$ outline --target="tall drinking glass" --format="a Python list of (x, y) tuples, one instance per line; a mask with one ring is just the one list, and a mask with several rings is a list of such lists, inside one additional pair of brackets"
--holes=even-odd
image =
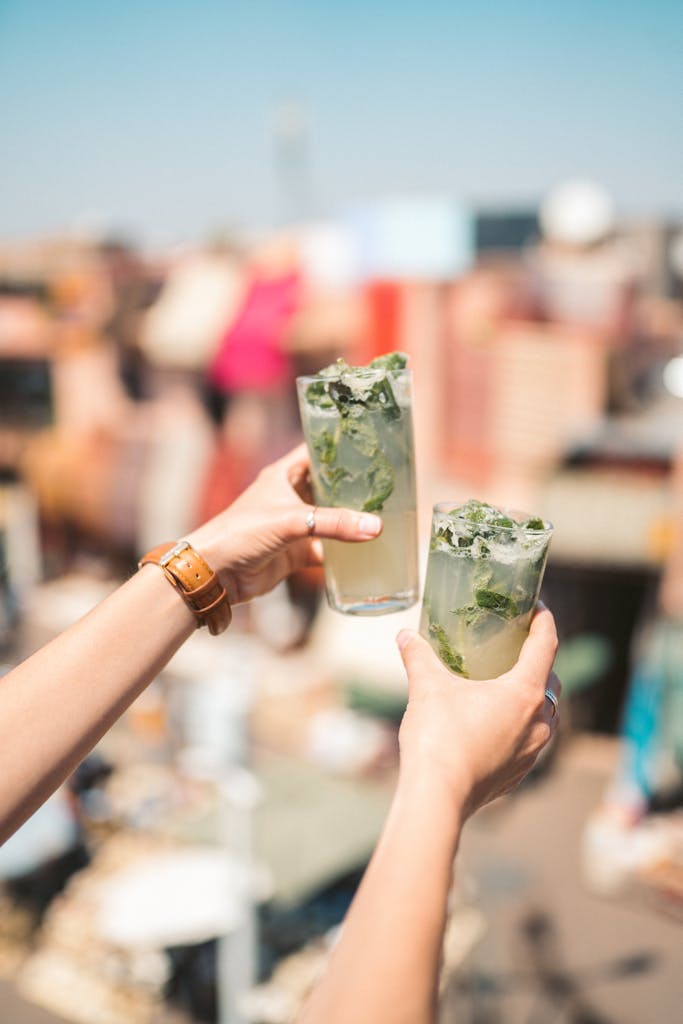
[(553, 528), (544, 520), (471, 500), (464, 504), (440, 503), (434, 506), (420, 627), (421, 634), (427, 638), (443, 662), (455, 673), (473, 679), (489, 679), (509, 670), (515, 663), (528, 632), (539, 594)]
[(379, 514), (383, 520), (383, 533), (375, 540), (356, 544), (329, 540), (323, 541), (327, 599), (333, 609), (348, 614), (373, 616), (411, 607), (418, 599), (418, 573), (411, 372), (405, 367), (405, 356), (396, 353), (374, 360), (368, 367), (352, 367), (341, 361), (315, 375), (296, 378), (303, 431), (310, 451), (312, 484), (316, 504), (337, 507), (343, 506)]

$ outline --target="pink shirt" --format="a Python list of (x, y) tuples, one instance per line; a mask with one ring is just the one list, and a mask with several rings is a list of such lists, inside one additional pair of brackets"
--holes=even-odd
[(299, 273), (295, 271), (276, 277), (253, 277), (243, 301), (233, 320), (223, 335), (217, 352), (209, 368), (209, 381), (225, 392), (251, 390), (266, 391), (279, 389), (291, 379), (292, 373), (289, 359), (285, 350), (285, 338), (291, 320), (298, 307), (301, 281)]

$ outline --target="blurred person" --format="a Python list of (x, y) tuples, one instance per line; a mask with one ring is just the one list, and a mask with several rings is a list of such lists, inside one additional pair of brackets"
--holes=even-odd
[[(376, 319), (370, 316), (368, 299), (360, 285), (355, 240), (350, 230), (340, 223), (322, 221), (306, 225), (297, 232), (297, 252), (302, 281), (299, 305), (287, 337), (287, 350), (293, 362), (296, 376), (314, 373), (340, 356), (356, 366), (368, 361), (374, 356), (400, 347), (396, 338), (383, 336)], [(365, 352), (365, 348), (370, 344), (370, 334), (377, 350)]]
[(288, 353), (288, 336), (301, 303), (302, 281), (297, 250), (293, 240), (286, 236), (276, 236), (258, 247), (247, 260), (244, 270), (245, 280), (240, 299), (227, 320), (207, 371), (207, 399), (219, 426), (219, 442), (207, 479), (202, 508), (204, 516), (213, 515), (236, 497), (259, 470), (272, 459), (282, 455), (300, 434), (296, 410), (293, 366)]
[(617, 767), (600, 805), (586, 824), (581, 847), (585, 881), (598, 892), (614, 893), (636, 877), (664, 864), (678, 864), (679, 878), (683, 873), (680, 851), (683, 843), (683, 824), (658, 812), (683, 806), (683, 449), (679, 450), (675, 459), (672, 484), (673, 494), (672, 537), (657, 595), (656, 608), (637, 635), (632, 646), (632, 662), (620, 725), (620, 748)]
[(157, 296), (142, 318), (139, 337), (140, 348), (148, 367), (146, 389), (152, 395), (157, 393), (168, 376), (189, 379), (197, 390), (201, 390), (205, 373), (219, 345), (226, 323), (230, 322), (242, 300), (244, 285), (243, 259), (237, 247), (226, 242), (217, 241), (199, 249), (184, 252), (173, 258), (165, 273)]
[[(95, 541), (99, 551), (117, 560), (146, 545), (148, 536), (182, 535), (202, 521), (196, 496), (203, 486), (215, 445), (215, 432), (202, 403), (201, 381), (227, 315), (235, 307), (241, 279), (236, 259), (218, 244), (179, 259), (157, 301), (142, 315), (149, 296), (150, 275), (127, 245), (110, 241), (88, 255), (87, 276), (75, 261), (54, 279), (52, 300), (56, 319), (57, 354), (52, 371), (55, 414), (53, 428), (31, 438), (23, 453), (22, 470), (39, 503), (43, 521), (51, 531), (51, 560), (64, 564)], [(174, 482), (179, 478), (186, 484), (180, 491)], [(147, 394), (149, 401), (134, 401)]]
[(112, 343), (117, 359), (118, 372), (127, 396), (137, 402), (146, 396), (146, 360), (139, 343), (143, 314), (153, 299), (154, 287), (147, 270), (135, 249), (124, 240), (113, 237), (103, 241), (99, 248), (100, 257), (109, 285), (111, 297), (109, 313), (103, 324), (103, 334)]
[[(551, 672), (558, 640), (550, 611), (539, 608), (515, 668), (482, 686), (451, 674), (418, 634), (403, 630), (398, 640), (409, 681), (409, 700), (400, 731), (401, 767), (391, 811), (326, 973), (303, 1015), (306, 1023), (426, 1021), (434, 1019), (439, 961), (453, 861), (463, 823), (477, 808), (518, 785), (556, 729), (559, 684)], [(315, 508), (310, 504), (309, 461), (303, 445), (262, 471), (254, 483), (224, 512), (190, 534), (182, 545), (161, 545), (142, 559), (140, 571), (91, 612), (7, 674), (0, 687), (0, 836), (5, 839), (60, 785), (119, 716), (149, 684), (199, 623), (218, 634), (230, 624), (230, 606), (266, 592), (293, 570), (321, 562), (321, 537), (357, 542), (372, 540), (382, 530), (379, 517), (343, 509)]]
[(531, 278), (531, 289), (537, 315), (552, 322), (581, 327), (594, 332), (596, 344), (604, 346), (608, 357), (610, 390), (609, 401), (612, 411), (637, 411), (642, 401), (641, 387), (647, 360), (642, 346), (648, 347), (639, 328), (639, 303), (643, 280), (642, 257), (630, 239), (617, 236), (614, 204), (609, 194), (601, 185), (589, 180), (571, 179), (552, 188), (542, 202), (540, 213), (542, 240), (528, 255), (527, 265)]

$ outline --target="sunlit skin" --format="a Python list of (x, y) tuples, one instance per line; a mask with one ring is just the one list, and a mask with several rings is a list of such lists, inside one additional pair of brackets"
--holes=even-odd
[[(560, 691), (551, 669), (558, 639), (550, 612), (540, 609), (514, 669), (484, 685), (453, 677), (418, 633), (403, 631), (398, 640), (408, 676), (409, 700), (400, 730), (400, 771), (394, 798), (380, 841), (351, 908), (327, 971), (303, 1013), (305, 1024), (423, 1024), (434, 1020), (439, 962), (452, 867), (463, 822), (480, 806), (514, 787), (529, 770), (557, 725), (557, 716), (544, 695), (547, 684)], [(148, 564), (92, 611), (0, 680), (0, 839), (6, 838), (60, 785), (196, 628), (194, 615), (157, 566)], [(309, 462), (303, 446), (267, 468), (233, 505), (186, 538), (218, 572), (234, 604), (264, 593), (292, 570), (321, 563), (321, 538), (363, 543), (379, 535), (382, 525), (379, 517), (346, 509), (313, 508), (308, 487)], [(419, 899), (405, 898), (419, 891)]]

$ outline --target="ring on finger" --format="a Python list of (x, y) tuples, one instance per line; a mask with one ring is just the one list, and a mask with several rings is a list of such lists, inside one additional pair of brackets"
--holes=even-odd
[(315, 518), (317, 510), (317, 507), (314, 507), (309, 513), (306, 519), (306, 524), (308, 531), (309, 536), (313, 536), (315, 529)]
[(551, 719), (557, 714), (559, 708), (559, 704), (558, 699), (554, 692), (551, 689), (547, 688), (545, 690), (545, 696), (550, 702), (552, 706)]

